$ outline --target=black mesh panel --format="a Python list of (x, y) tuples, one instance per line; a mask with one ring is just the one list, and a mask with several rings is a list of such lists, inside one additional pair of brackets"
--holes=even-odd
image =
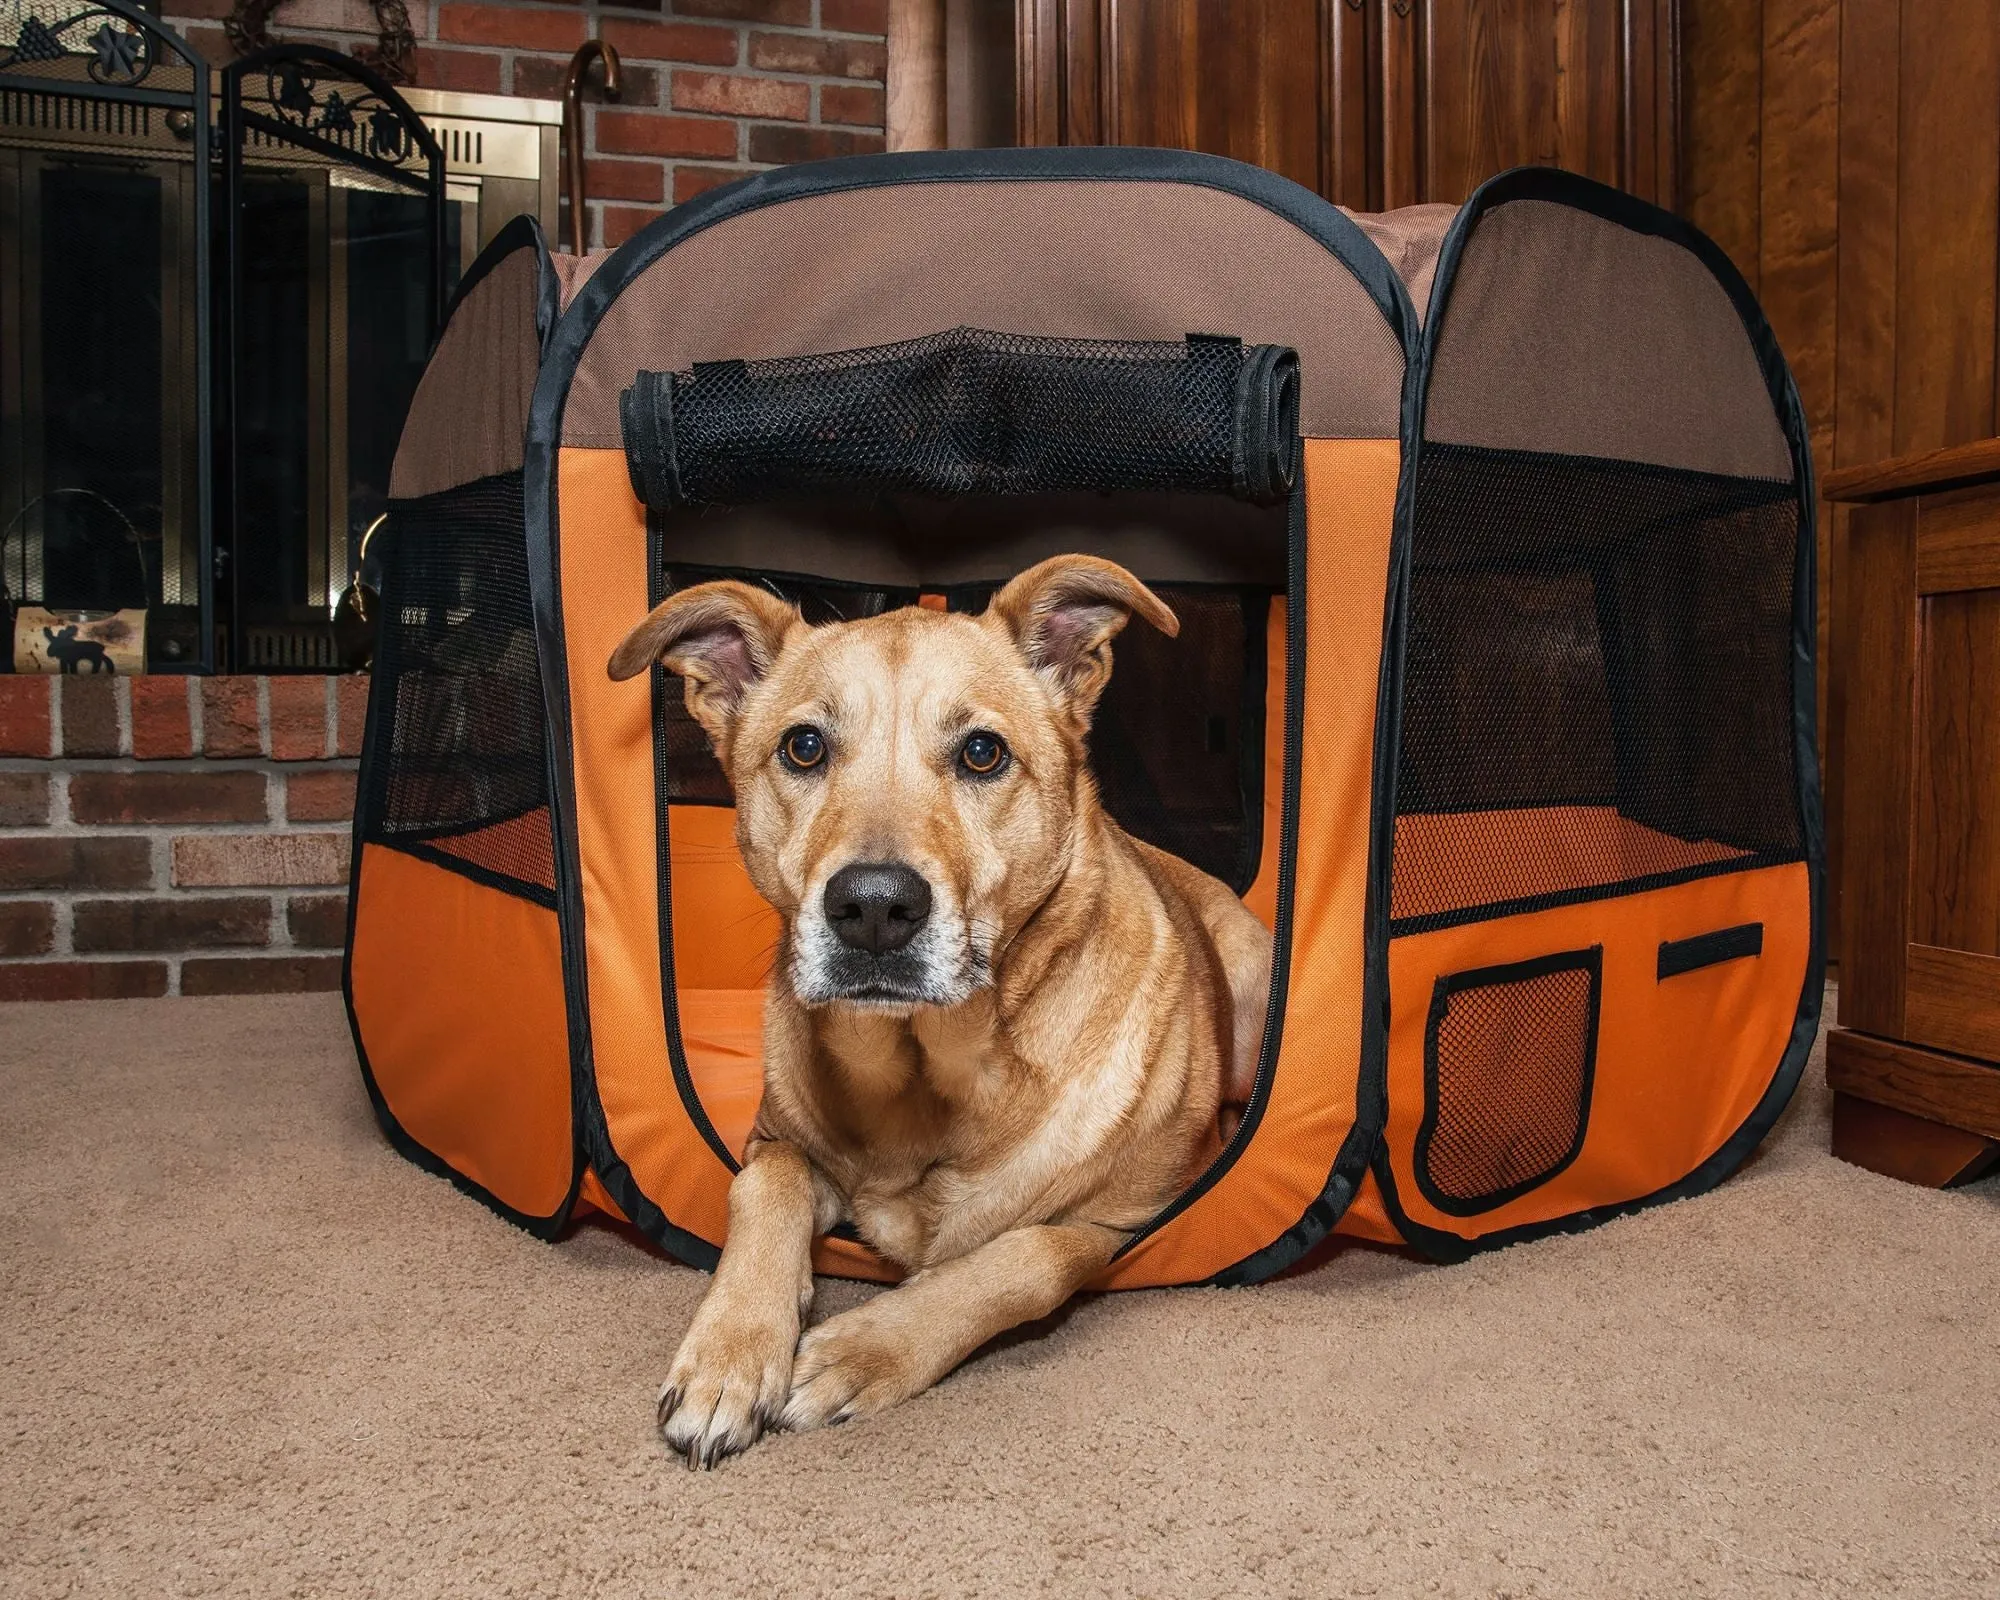
[(1574, 1158), (1584, 1136), (1595, 1059), (1601, 954), (1592, 950), (1442, 978), (1435, 992), (1426, 1038), (1427, 1104), (1414, 1151), (1419, 1188), (1437, 1208), (1459, 1216), (1493, 1208), (1548, 1180)]
[(1269, 597), (1256, 593), (1161, 586), (1156, 590), (1181, 620), (1179, 637), (1168, 639), (1142, 623), (1133, 623), (1116, 640), (1114, 671), (1093, 720), (1089, 761), (1107, 811), (1127, 832), (1192, 863), (1242, 893), (1255, 878), (1260, 853), (1264, 759), (1265, 626)]
[(642, 372), (622, 398), (622, 424), (636, 494), (651, 507), (754, 503), (858, 488), (949, 496), (1127, 490), (1206, 491), (1272, 504), (1290, 490), (1296, 464), (1297, 362), (1291, 351), (1198, 335), (1180, 343), (1055, 339), (961, 328), (898, 344), (790, 359), (712, 362), (679, 374)]
[(525, 552), (521, 474), (513, 471), (424, 498), (396, 502), (370, 553), (381, 552), (382, 621), (373, 688), (377, 726), (363, 782), (359, 825), (368, 840), (409, 850), (545, 904), (554, 904), (555, 879), (547, 788), (546, 734)]
[(1793, 754), (1791, 628), (1799, 512), (1794, 486), (1624, 463), (1426, 443), (1418, 481), (1402, 721), (1392, 913), (1397, 933), (1722, 870), (1803, 859)]

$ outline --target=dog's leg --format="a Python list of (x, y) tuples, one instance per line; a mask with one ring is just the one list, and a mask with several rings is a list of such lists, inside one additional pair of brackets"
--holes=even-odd
[(706, 1467), (749, 1446), (775, 1421), (791, 1385), (794, 1351), (813, 1290), (809, 1250), (818, 1222), (830, 1226), (836, 1208), (831, 1193), (796, 1147), (778, 1140), (754, 1144), (730, 1187), (728, 1237), (712, 1283), (676, 1355), (658, 1401), (657, 1416), (662, 1438), (693, 1467)]
[(927, 1269), (897, 1287), (807, 1332), (797, 1351), (790, 1394), (779, 1425), (796, 1431), (874, 1414), (931, 1386), (987, 1341), (1010, 1328), (1053, 1312), (1112, 1257), (1124, 1235), (1088, 1224), (1030, 1226), (1009, 1231), (961, 1257)]

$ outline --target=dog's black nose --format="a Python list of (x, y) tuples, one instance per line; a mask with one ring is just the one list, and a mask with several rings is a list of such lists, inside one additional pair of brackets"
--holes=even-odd
[(913, 869), (900, 863), (852, 864), (837, 871), (828, 882), (823, 897), (824, 915), (843, 945), (877, 955), (900, 949), (911, 940), (927, 920), (931, 907), (931, 892), (927, 881)]

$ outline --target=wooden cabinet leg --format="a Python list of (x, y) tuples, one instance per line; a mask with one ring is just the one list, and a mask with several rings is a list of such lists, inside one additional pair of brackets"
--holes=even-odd
[(1938, 1189), (1974, 1180), (2000, 1165), (2000, 1141), (1961, 1130), (1837, 1091), (1833, 1100), (1832, 1153), (1840, 1159), (1910, 1183)]

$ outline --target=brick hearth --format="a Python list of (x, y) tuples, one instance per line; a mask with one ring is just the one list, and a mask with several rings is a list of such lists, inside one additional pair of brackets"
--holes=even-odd
[(366, 677), (60, 678), (0, 676), (0, 1000), (236, 993), (335, 988), (339, 983), (355, 775), (370, 682)]

